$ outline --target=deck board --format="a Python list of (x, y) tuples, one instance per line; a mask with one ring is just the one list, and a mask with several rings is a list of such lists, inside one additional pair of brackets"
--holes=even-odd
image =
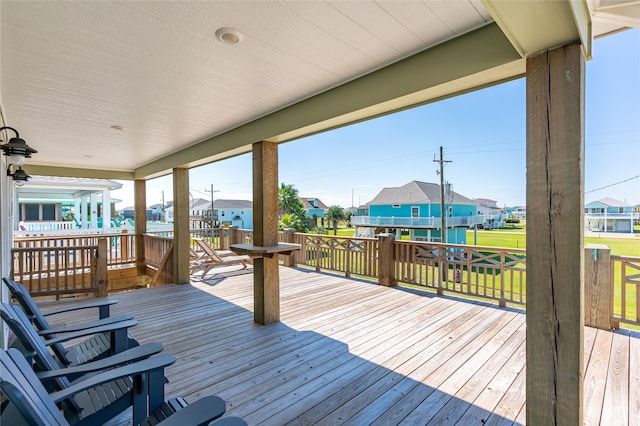
[[(167, 352), (175, 353), (178, 361), (167, 369), (166, 396), (183, 396), (188, 400), (215, 393), (226, 400), (229, 414), (242, 417), (252, 425), (352, 425), (435, 424), (525, 424), (525, 317), (522, 311), (448, 297), (378, 286), (368, 282), (302, 269), (280, 267), (282, 322), (264, 326), (253, 324), (252, 272), (223, 268), (190, 285), (157, 287), (116, 294), (119, 303), (112, 308), (113, 313), (133, 312), (139, 324), (130, 331), (141, 342), (162, 341)], [(640, 381), (638, 369), (628, 367), (640, 363), (640, 340), (638, 332), (611, 332), (585, 328), (585, 424), (635, 424), (640, 408), (638, 400)], [(86, 314), (70, 313), (60, 319), (70, 324), (87, 318)], [(113, 420), (110, 425), (128, 424), (126, 413)]]

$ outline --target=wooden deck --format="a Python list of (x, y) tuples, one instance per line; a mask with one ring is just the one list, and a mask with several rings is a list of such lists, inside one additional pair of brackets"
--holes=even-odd
[[(263, 327), (252, 323), (252, 273), (231, 268), (209, 275), (205, 281), (195, 281), (190, 285), (157, 287), (117, 294), (116, 313), (133, 312), (140, 324), (131, 331), (140, 342), (161, 341), (179, 360), (165, 372), (170, 381), (166, 388), (167, 396), (182, 395), (189, 401), (212, 393), (227, 400), (228, 413), (242, 417), (251, 425), (425, 424), (448, 425), (525, 424), (525, 317), (522, 311), (377, 286), (371, 283), (301, 269), (281, 268), (282, 322)], [(640, 365), (640, 334), (626, 331), (609, 332), (585, 328), (585, 425), (637, 425), (640, 421), (640, 369), (629, 367)], [(128, 424), (124, 414), (112, 424)]]

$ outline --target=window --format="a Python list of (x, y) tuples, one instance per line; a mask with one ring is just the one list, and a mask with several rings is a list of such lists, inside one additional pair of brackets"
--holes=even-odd
[(39, 221), (40, 219), (39, 210), (40, 212), (39, 206), (40, 208), (39, 204), (26, 204), (25, 207), (25, 220), (28, 221)]
[(42, 220), (55, 221), (56, 219), (56, 213), (55, 204), (42, 204)]
[(411, 217), (414, 218), (419, 218), (420, 216), (420, 210), (419, 206), (412, 206), (411, 209)]

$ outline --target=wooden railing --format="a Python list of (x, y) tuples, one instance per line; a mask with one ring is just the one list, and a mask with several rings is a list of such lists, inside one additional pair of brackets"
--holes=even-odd
[[(238, 229), (237, 227), (231, 227), (227, 228), (223, 227), (221, 228), (196, 228), (188, 230), (192, 239), (197, 238), (202, 239), (215, 249), (229, 249), (231, 244), (242, 243), (251, 243), (253, 238), (253, 230)], [(151, 231), (146, 234), (151, 235), (173, 238), (174, 233), (171, 229), (167, 231)], [(193, 240), (191, 243), (192, 248), (197, 249), (197, 245)]]
[(59, 296), (65, 294), (92, 293), (98, 294), (102, 293), (106, 294), (106, 289), (100, 290), (99, 284), (107, 284), (104, 275), (105, 271), (101, 273), (102, 277), (98, 280), (98, 245), (78, 245), (23, 247), (12, 249), (12, 279), (22, 283), (33, 296)]
[(301, 249), (294, 254), (295, 263), (307, 266), (313, 267), (318, 271), (322, 269), (341, 272), (348, 276), (355, 275), (374, 278), (378, 276), (378, 269), (377, 254), (378, 240), (371, 238), (352, 238), (310, 234), (300, 234), (296, 233), (292, 242), (300, 244)]
[[(394, 241), (393, 237), (382, 235), (378, 238), (354, 238), (312, 234), (301, 234), (288, 230), (280, 234), (280, 241), (300, 244), (300, 249), (292, 254), (279, 256), (286, 267), (299, 265), (342, 273), (346, 276), (357, 276), (376, 279), (383, 285), (407, 284), (431, 289), (440, 294), (447, 292), (496, 300), (503, 306), (507, 303), (526, 304), (526, 250), (458, 245), (411, 241)], [(106, 267), (117, 268), (124, 265), (135, 265), (135, 234), (125, 233), (112, 235), (16, 238), (13, 250), (13, 278), (25, 284), (34, 295), (55, 295), (85, 293), (106, 294)], [(616, 328), (622, 323), (640, 327), (640, 257), (611, 256), (608, 246), (590, 245), (585, 248), (585, 324), (601, 328)], [(144, 234), (146, 274), (152, 276), (151, 285), (173, 283), (173, 232), (163, 231)], [(252, 243), (253, 231), (232, 228), (194, 229), (190, 231), (192, 237), (203, 238), (216, 249), (227, 249), (231, 244)]]
[(145, 254), (145, 262), (147, 266), (154, 270), (151, 285), (161, 285), (174, 283), (173, 270), (173, 238), (169, 237), (144, 234)]
[(394, 278), (396, 282), (422, 286), (436, 290), (440, 293), (447, 291), (497, 300), (502, 307), (508, 302), (522, 304), (526, 303), (526, 250), (484, 247), (408, 241), (394, 241)]
[(107, 248), (107, 263), (108, 267), (112, 267), (135, 264), (135, 234), (124, 231), (116, 234), (86, 235), (48, 236), (42, 236), (22, 237), (14, 238), (14, 248), (23, 248), (27, 249), (80, 246), (97, 246), (99, 239), (104, 238), (108, 241)]
[(630, 257), (611, 255), (611, 276), (610, 281), (613, 287), (613, 291), (611, 292), (613, 308), (613, 320), (623, 323), (640, 326), (640, 257)]

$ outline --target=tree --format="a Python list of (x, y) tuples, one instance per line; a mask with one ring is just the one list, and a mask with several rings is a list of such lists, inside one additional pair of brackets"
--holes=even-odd
[(278, 190), (278, 203), (280, 215), (289, 214), (293, 213), (297, 206), (302, 204), (298, 197), (298, 190), (294, 188), (291, 184), (287, 185), (282, 182), (280, 187)]
[(325, 214), (325, 218), (332, 223), (333, 228), (334, 232), (334, 235), (337, 235), (337, 229), (339, 220), (345, 220), (346, 218), (345, 212), (343, 208), (337, 205), (333, 205), (328, 208)]

